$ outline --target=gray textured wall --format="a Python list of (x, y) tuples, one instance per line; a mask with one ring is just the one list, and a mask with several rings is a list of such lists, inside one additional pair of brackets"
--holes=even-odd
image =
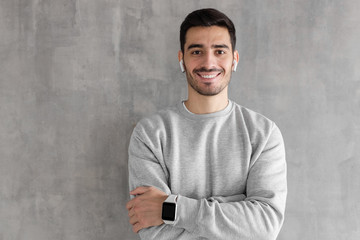
[(177, 58), (179, 25), (187, 13), (200, 7), (216, 7), (229, 15), (237, 27), (238, 47), (241, 57), (239, 67), (231, 82), (230, 97), (238, 103), (260, 112), (277, 122), (283, 133), (287, 148), (289, 194), (285, 224), (278, 240), (360, 239), (360, 65), (360, 0), (273, 0), (181, 1), (57, 0), (0, 0), (0, 240), (60, 240), (139, 239), (131, 231), (125, 207), (128, 198), (127, 175), (127, 147), (134, 124), (142, 117), (186, 97), (186, 78), (179, 72)]

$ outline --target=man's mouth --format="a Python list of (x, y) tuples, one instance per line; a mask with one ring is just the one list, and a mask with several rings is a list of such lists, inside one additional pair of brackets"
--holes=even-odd
[(208, 80), (213, 79), (220, 75), (221, 73), (222, 72), (217, 72), (207, 73), (197, 72), (196, 74), (201, 77), (201, 78), (206, 79)]
[(212, 75), (201, 75), (201, 77), (206, 78), (213, 78), (217, 76), (216, 74)]
[(211, 81), (216, 79), (223, 71), (223, 70), (219, 68), (215, 68), (207, 69), (203, 67), (198, 69), (197, 69), (193, 72), (196, 74), (204, 81)]

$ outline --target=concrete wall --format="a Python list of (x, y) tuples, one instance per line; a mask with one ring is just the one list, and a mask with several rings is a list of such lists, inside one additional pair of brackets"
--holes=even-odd
[(278, 239), (283, 240), (346, 239), (351, 240), (360, 239), (360, 32), (360, 0), (335, 1), (325, 0), (280, 0), (174, 1), (164, 0), (150, 1), (88, 0), (0, 0), (0, 240), (60, 240), (139, 239), (131, 231), (125, 207), (128, 198), (127, 147), (134, 124), (142, 117), (187, 97), (185, 76), (179, 71), (177, 59), (179, 26), (184, 17), (192, 10), (204, 7), (215, 7), (229, 15), (237, 26), (238, 47), (241, 57), (238, 69), (231, 82), (230, 96), (234, 101), (260, 112), (274, 120), (281, 128), (286, 142), (287, 150), (289, 192), (285, 224)]

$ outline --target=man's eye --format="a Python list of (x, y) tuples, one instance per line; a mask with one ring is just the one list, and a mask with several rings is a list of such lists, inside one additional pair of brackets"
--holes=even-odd
[(192, 54), (195, 55), (199, 55), (201, 52), (197, 50), (195, 51), (193, 51)]
[(219, 55), (225, 54), (225, 51), (221, 50), (217, 50), (217, 54), (221, 54)]

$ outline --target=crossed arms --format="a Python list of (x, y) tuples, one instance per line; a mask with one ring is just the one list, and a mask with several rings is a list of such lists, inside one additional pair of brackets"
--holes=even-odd
[(283, 223), (287, 190), (286, 179), (286, 167), (284, 146), (280, 132), (275, 125), (265, 144), (253, 152), (246, 185), (246, 192), (231, 196), (212, 196), (206, 199), (196, 199), (185, 196), (179, 195), (177, 203), (178, 207), (178, 216), (173, 226), (164, 224), (161, 219), (162, 203), (169, 194), (179, 194), (171, 192), (166, 171), (166, 166), (160, 163), (143, 139), (147, 139), (135, 130), (130, 141), (129, 152), (129, 179), (132, 198), (127, 205), (129, 220), (133, 227), (133, 231), (139, 233), (142, 239), (248, 239), (275, 239), (278, 234)]

